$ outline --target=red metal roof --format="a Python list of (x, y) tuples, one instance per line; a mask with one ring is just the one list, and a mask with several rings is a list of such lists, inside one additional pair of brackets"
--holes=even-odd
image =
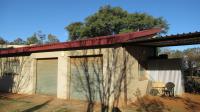
[(129, 40), (133, 40), (133, 39), (142, 37), (151, 36), (156, 34), (160, 32), (162, 30), (158, 28), (154, 28), (154, 29), (145, 30), (141, 31), (128, 33), (122, 34), (113, 35), (107, 36), (103, 36), (86, 39), (73, 41), (68, 42), (56, 43), (51, 44), (37, 45), (25, 47), (9, 49), (5, 50), (0, 50), (0, 55), (14, 54), (23, 53), (39, 52), (46, 51), (56, 50), (65, 49), (78, 49), (78, 48), (82, 49), (88, 47), (95, 47), (109, 45), (121, 43), (127, 42)]

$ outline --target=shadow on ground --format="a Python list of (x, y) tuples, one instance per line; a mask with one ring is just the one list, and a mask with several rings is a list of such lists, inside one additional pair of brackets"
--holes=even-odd
[(199, 112), (200, 108), (200, 95), (187, 94), (186, 96), (182, 97), (168, 97), (150, 96), (146, 96), (140, 97), (142, 96), (137, 96), (137, 101), (134, 102), (130, 105), (134, 106), (135, 110), (138, 112)]
[(40, 109), (41, 108), (42, 108), (47, 105), (49, 105), (47, 104), (53, 100), (49, 100), (41, 104), (34, 106), (31, 108), (27, 109), (21, 112), (32, 112)]
[[(28, 112), (39, 111), (43, 112), (43, 111), (47, 112), (51, 111), (58, 112), (84, 112), (84, 109), (85, 111), (87, 106), (86, 102), (75, 101), (61, 100), (52, 97), (39, 95), (21, 95), (6, 93), (1, 94), (0, 92), (0, 112)], [(183, 97), (169, 97), (149, 96), (142, 96), (138, 95), (137, 97), (137, 101), (133, 102), (125, 108), (123, 112), (199, 112), (200, 108), (200, 95), (188, 94), (187, 94)]]
[(23, 95), (7, 93), (1, 93), (0, 91), (0, 112), (32, 112), (39, 111), (44, 112), (42, 111), (48, 112), (52, 112), (50, 111), (57, 112), (80, 112), (85, 110), (86, 103), (85, 102), (75, 101), (71, 101), (58, 99), (54, 97), (41, 95)]
[(189, 98), (186, 98), (183, 100), (185, 105), (186, 105), (185, 109), (189, 110), (187, 111), (191, 111), (196, 112), (194, 111), (198, 112), (200, 109), (200, 103), (195, 101), (193, 101)]

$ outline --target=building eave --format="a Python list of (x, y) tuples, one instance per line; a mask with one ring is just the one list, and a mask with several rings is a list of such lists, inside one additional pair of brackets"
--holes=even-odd
[(128, 33), (122, 34), (113, 35), (107, 36), (103, 36), (86, 39), (73, 41), (68, 42), (56, 43), (40, 45), (35, 45), (26, 47), (16, 48), (4, 50), (0, 50), (0, 56), (6, 55), (19, 54), (23, 54), (35, 52), (53, 51), (58, 50), (68, 50), (79, 49), (94, 48), (94, 47), (99, 48), (103, 46), (107, 46), (124, 43), (130, 41), (128, 40), (133, 40), (139, 38), (155, 35), (161, 31), (161, 29), (159, 28), (155, 28), (153, 29), (145, 30), (141, 31)]

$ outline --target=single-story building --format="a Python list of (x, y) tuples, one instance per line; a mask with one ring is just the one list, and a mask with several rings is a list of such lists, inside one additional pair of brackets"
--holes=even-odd
[(100, 100), (110, 97), (115, 100), (122, 99), (126, 102), (134, 99), (138, 93), (142, 95), (148, 94), (151, 88), (152, 82), (164, 82), (162, 83), (173, 82), (175, 85), (175, 94), (182, 94), (184, 91), (181, 68), (181, 59), (164, 59), (157, 58), (157, 47), (176, 45), (189, 44), (194, 43), (194, 40), (200, 40), (200, 39), (196, 37), (200, 37), (198, 32), (187, 34), (170, 36), (155, 38), (162, 29), (155, 28), (152, 29), (128, 33), (108, 36), (104, 36), (80, 40), (67, 42), (49, 44), (28, 46), (24, 47), (10, 49), (0, 50), (0, 90), (2, 91), (23, 94), (41, 94), (55, 96), (58, 98), (67, 99), (76, 99), (80, 100), (89, 99)]

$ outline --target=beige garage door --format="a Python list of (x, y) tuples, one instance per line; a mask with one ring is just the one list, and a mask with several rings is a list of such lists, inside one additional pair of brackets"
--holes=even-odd
[(39, 94), (51, 95), (56, 96), (57, 92), (57, 74), (58, 66), (57, 62), (58, 63), (57, 59), (41, 59), (37, 60), (37, 72), (36, 89), (36, 93)]
[[(82, 100), (86, 100), (87, 97), (93, 97), (94, 99), (98, 99), (98, 94), (97, 85), (98, 87), (97, 81), (97, 77), (103, 76), (102, 75), (102, 58), (101, 56), (97, 56), (95, 57), (78, 57), (70, 58), (70, 70), (71, 74), (70, 87), (70, 98), (73, 99)], [(89, 92), (90, 90), (90, 94), (89, 96)]]

